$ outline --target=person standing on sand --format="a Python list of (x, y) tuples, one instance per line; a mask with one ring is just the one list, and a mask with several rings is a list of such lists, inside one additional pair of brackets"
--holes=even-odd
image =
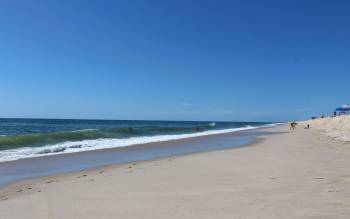
[(290, 130), (295, 130), (297, 123), (294, 121), (290, 123)]

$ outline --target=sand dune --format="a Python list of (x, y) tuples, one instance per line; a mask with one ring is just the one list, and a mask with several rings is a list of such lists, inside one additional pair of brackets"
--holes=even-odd
[(342, 115), (344, 116), (330, 117), (329, 117), (321, 119), (309, 120), (301, 122), (302, 125), (305, 125), (310, 124), (311, 128), (318, 129), (322, 131), (325, 135), (333, 138), (340, 141), (346, 142), (350, 142), (350, 116), (346, 115)]

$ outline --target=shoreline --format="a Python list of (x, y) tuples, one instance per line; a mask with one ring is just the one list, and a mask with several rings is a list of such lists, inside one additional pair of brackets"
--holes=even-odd
[(205, 152), (123, 164), (116, 164), (89, 170), (23, 181), (0, 189), (0, 203), (0, 210), (5, 218), (22, 218), (29, 215), (34, 218), (177, 218), (303, 218), (348, 218), (350, 214), (350, 160), (350, 145), (336, 142), (313, 129), (307, 130), (300, 128), (290, 133), (288, 125), (277, 126), (267, 130), (275, 135), (263, 135), (263, 139), (244, 147)]
[(3, 176), (0, 180), (0, 189), (6, 186), (25, 180), (59, 174), (81, 171), (116, 164), (123, 164), (138, 161), (151, 160), (164, 157), (175, 156), (200, 152), (245, 146), (256, 140), (254, 138), (269, 127), (263, 127), (255, 129), (238, 131), (226, 133), (222, 133), (188, 138), (142, 144), (138, 144), (126, 147), (122, 147), (110, 148), (72, 153), (67, 153), (47, 156), (35, 157), (3, 162), (0, 163), (0, 175), (6, 176), (7, 175), (11, 176), (13, 173), (24, 175), (21, 177), (17, 176), (17, 179), (6, 179)]
[(143, 143), (139, 143), (127, 146), (118, 147), (102, 148), (90, 150), (86, 150), (73, 152), (66, 153), (48, 154), (43, 155), (39, 156), (30, 157), (22, 158), (14, 160), (9, 160), (1, 161), (0, 164), (5, 164), (14, 162), (27, 161), (38, 159), (46, 159), (50, 157), (69, 156), (73, 156), (77, 154), (91, 153), (95, 153), (97, 151), (110, 151), (123, 150), (135, 148), (143, 147), (146, 145), (154, 145), (163, 144), (169, 142), (179, 142), (194, 139), (209, 138), (207, 137), (218, 136), (231, 135), (243, 133), (260, 130), (267, 129), (270, 127), (258, 127), (253, 129), (241, 130), (223, 133), (218, 133), (205, 135), (190, 137), (185, 138), (173, 139), (168, 140), (151, 142)]
[[(72, 141), (68, 140), (61, 142), (51, 144), (47, 144), (39, 147), (23, 147), (5, 150), (0, 151), (0, 163), (9, 162), (24, 159), (36, 158), (59, 155), (79, 153), (100, 150), (130, 147), (139, 145), (160, 143), (165, 142), (209, 136), (232, 133), (244, 131), (255, 130), (260, 128), (271, 127), (279, 124), (277, 122), (260, 126), (252, 126), (246, 125), (245, 127), (227, 128), (209, 130), (199, 131), (191, 133), (163, 134), (133, 136), (125, 138), (106, 138), (102, 137), (94, 139), (83, 139)], [(67, 133), (83, 132), (84, 130), (80, 131), (72, 131)], [(90, 131), (95, 131), (98, 129), (84, 129)], [(48, 133), (43, 133), (40, 135), (48, 135)], [(4, 137), (8, 139), (8, 136)]]

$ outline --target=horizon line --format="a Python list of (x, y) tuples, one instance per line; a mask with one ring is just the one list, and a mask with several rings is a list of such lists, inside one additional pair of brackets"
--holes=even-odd
[(93, 118), (89, 119), (85, 118), (49, 118), (21, 117), (0, 117), (0, 119), (26, 119), (31, 120), (29, 119), (36, 120), (82, 120), (109, 121), (142, 121), (169, 122), (248, 122), (255, 123), (253, 122), (266, 123), (277, 123), (286, 122), (284, 121), (238, 121), (218, 120), (171, 120), (151, 119), (99, 119)]

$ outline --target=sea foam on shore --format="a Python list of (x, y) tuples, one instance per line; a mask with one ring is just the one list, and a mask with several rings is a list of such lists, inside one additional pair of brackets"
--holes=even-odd
[(302, 125), (305, 125), (310, 124), (310, 127), (313, 128), (321, 130), (325, 133), (325, 135), (333, 138), (340, 141), (346, 142), (350, 142), (350, 116), (348, 115), (342, 115), (344, 116), (331, 117), (309, 120), (301, 122)]
[(184, 134), (164, 135), (148, 136), (142, 136), (119, 139), (113, 138), (109, 139), (103, 138), (90, 140), (72, 141), (62, 142), (64, 143), (51, 144), (41, 147), (26, 147), (7, 150), (0, 151), (0, 162), (17, 160), (19, 159), (36, 157), (52, 155), (66, 153), (72, 153), (102, 149), (122, 147), (132, 146), (133, 145), (160, 142), (176, 140), (190, 138), (203, 136), (229, 133), (266, 127), (271, 127), (277, 124), (268, 124), (261, 126), (248, 126), (237, 128), (233, 128), (217, 130), (209, 130), (201, 132), (192, 133)]

